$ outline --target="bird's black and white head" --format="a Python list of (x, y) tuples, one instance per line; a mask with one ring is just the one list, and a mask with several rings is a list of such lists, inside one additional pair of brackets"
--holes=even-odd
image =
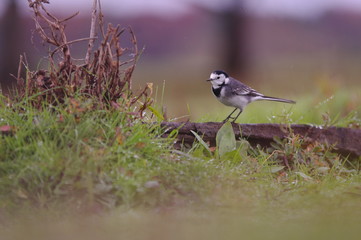
[(213, 88), (219, 88), (229, 83), (229, 77), (227, 73), (223, 71), (219, 70), (218, 70), (211, 72), (210, 78), (206, 81), (210, 81), (212, 85)]

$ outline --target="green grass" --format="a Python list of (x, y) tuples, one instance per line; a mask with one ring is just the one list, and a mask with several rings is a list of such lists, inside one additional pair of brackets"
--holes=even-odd
[(154, 206), (171, 201), (171, 196), (176, 195), (180, 192), (186, 194), (201, 191), (198, 181), (205, 179), (203, 175), (187, 178), (194, 172), (208, 172), (201, 163), (189, 164), (186, 158), (172, 154), (171, 149), (172, 138), (159, 138), (163, 130), (156, 124), (151, 126), (144, 124), (139, 120), (131, 121), (131, 117), (123, 113), (115, 111), (83, 110), (87, 107), (81, 105), (76, 109), (68, 108), (56, 108), (51, 110), (39, 111), (27, 106), (21, 106), (22, 111), (15, 111), (11, 108), (2, 106), (0, 111), (1, 125), (8, 125), (13, 127), (13, 135), (0, 137), (0, 176), (1, 206), (6, 208), (24, 203), (42, 207), (59, 203), (81, 201), (84, 206), (96, 203), (106, 207), (114, 207), (122, 204), (131, 207), (140, 205), (145, 206)]
[[(275, 143), (271, 149), (252, 147), (244, 140), (234, 139), (226, 126), (219, 132), (217, 148), (209, 148), (205, 142), (198, 141), (189, 149), (177, 151), (172, 148), (174, 135), (167, 138), (160, 137), (164, 130), (155, 123), (151, 125), (143, 122), (153, 122), (152, 118), (141, 121), (128, 114), (113, 110), (95, 110), (90, 100), (77, 99), (63, 107), (55, 107), (42, 111), (37, 110), (24, 103), (13, 106), (0, 105), (0, 126), (9, 125), (13, 130), (13, 134), (0, 136), (0, 233), (3, 239), (48, 239), (55, 235), (62, 239), (98, 239), (101, 235), (113, 239), (183, 239), (218, 238), (237, 239), (241, 236), (247, 239), (299, 239), (303, 238), (318, 239), (338, 239), (342, 237), (355, 240), (360, 234), (359, 223), (361, 219), (361, 188), (360, 159), (348, 159), (332, 152), (332, 147), (317, 143), (307, 144), (297, 136), (291, 136), (287, 139)], [(304, 109), (313, 109), (315, 115), (324, 116), (318, 124), (358, 127), (360, 122), (358, 112), (353, 112), (334, 117), (332, 113), (349, 104), (349, 100), (341, 101), (341, 105), (316, 107), (304, 100), (301, 108), (295, 107), (280, 114), (271, 121), (287, 123), (297, 122), (298, 116), (314, 120)], [(260, 114), (255, 104), (248, 113)], [(291, 170), (283, 165), (284, 158), (288, 160)]]

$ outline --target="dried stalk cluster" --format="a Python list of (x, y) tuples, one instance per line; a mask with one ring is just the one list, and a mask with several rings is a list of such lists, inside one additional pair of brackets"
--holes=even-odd
[[(29, 71), (27, 62), (21, 56), (17, 79), (18, 83), (19, 98), (37, 95), (32, 101), (33, 106), (41, 107), (44, 101), (53, 104), (63, 103), (66, 97), (72, 97), (76, 94), (91, 97), (96, 97), (101, 107), (107, 107), (111, 106), (119, 108), (123, 105), (129, 107), (142, 100), (141, 106), (138, 108), (140, 117), (144, 110), (151, 102), (149, 96), (152, 92), (148, 84), (139, 95), (134, 96), (131, 90), (131, 78), (140, 54), (137, 45), (137, 40), (131, 28), (121, 28), (119, 25), (115, 27), (109, 24), (106, 30), (104, 27), (103, 18), (99, 0), (94, 0), (91, 25), (90, 37), (68, 41), (65, 31), (65, 23), (76, 16), (78, 12), (64, 19), (59, 19), (47, 10), (44, 4), (50, 2), (46, 0), (28, 0), (29, 6), (33, 11), (36, 30), (43, 41), (51, 46), (51, 50), (49, 53), (49, 70)], [(88, 41), (88, 49), (85, 57), (80, 64), (76, 64), (71, 54), (71, 45), (82, 41)], [(119, 41), (121, 36), (128, 32), (131, 37), (132, 49), (126, 49), (121, 47)], [(96, 20), (98, 20), (102, 39), (97, 49), (93, 50), (94, 42), (96, 38)], [(24, 65), (28, 69), (25, 79), (21, 77), (21, 69)], [(130, 59), (122, 60), (125, 56), (125, 51)]]

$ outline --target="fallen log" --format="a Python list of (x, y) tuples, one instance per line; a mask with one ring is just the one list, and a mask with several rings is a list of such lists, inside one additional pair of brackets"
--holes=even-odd
[[(307, 137), (308, 141), (316, 141), (327, 144), (334, 145), (336, 151), (344, 155), (349, 155), (353, 157), (361, 156), (361, 129), (357, 129), (336, 127), (320, 127), (302, 124), (293, 124), (288, 127), (288, 126), (280, 124), (241, 124), (231, 123), (237, 139), (241, 137), (246, 139), (253, 145), (269, 146), (275, 137), (282, 139), (288, 136), (291, 129), (295, 135), (296, 134), (305, 137)], [(160, 125), (166, 129), (165, 136), (166, 136), (173, 130), (178, 129), (177, 141), (174, 147), (180, 147), (181, 144), (190, 145), (194, 142), (195, 137), (192, 133), (191, 130), (195, 132), (202, 137), (204, 141), (209, 143), (211, 147), (216, 145), (216, 134), (223, 124), (224, 123), (218, 122), (195, 123), (191, 122), (164, 122)]]

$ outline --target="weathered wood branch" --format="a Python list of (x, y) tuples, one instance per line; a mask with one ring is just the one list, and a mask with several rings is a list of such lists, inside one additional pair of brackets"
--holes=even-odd
[[(253, 145), (259, 144), (262, 146), (269, 146), (275, 137), (278, 137), (282, 139), (288, 136), (291, 128), (293, 133), (307, 138), (308, 141), (316, 141), (329, 144), (334, 146), (338, 152), (344, 155), (361, 156), (361, 129), (355, 129), (335, 127), (330, 127), (324, 128), (308, 125), (291, 124), (290, 129), (285, 125), (275, 124), (237, 124), (233, 123), (232, 125), (237, 139), (238, 138), (242, 137), (246, 139)], [(166, 128), (166, 135), (170, 133), (173, 130), (178, 129), (179, 131), (177, 139), (176, 147), (182, 144), (192, 144), (195, 138), (191, 131), (197, 132), (207, 142), (212, 146), (215, 146), (216, 134), (223, 124), (224, 123), (219, 122), (196, 123), (190, 122), (162, 122), (162, 127)]]

